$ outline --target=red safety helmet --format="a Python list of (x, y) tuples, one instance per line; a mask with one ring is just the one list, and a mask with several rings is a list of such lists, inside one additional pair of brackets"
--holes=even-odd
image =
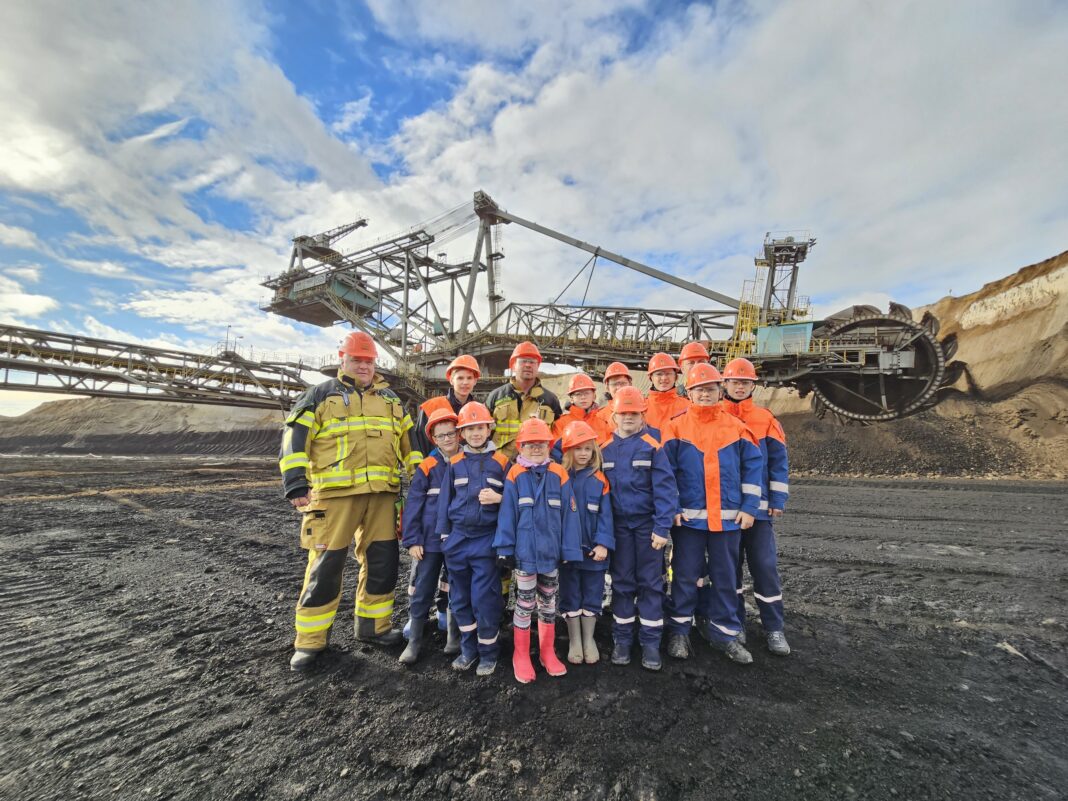
[(613, 362), (607, 367), (604, 377), (605, 385), (611, 378), (622, 376), (632, 379), (632, 376), (627, 366), (620, 362)]
[(530, 442), (551, 442), (553, 439), (549, 426), (542, 420), (538, 418), (528, 418), (521, 425), (515, 442), (519, 445)]
[(377, 350), (373, 340), (367, 333), (360, 331), (354, 331), (346, 335), (339, 345), (339, 356), (349, 355), (358, 358), (374, 360), (377, 358)]
[(446, 380), (451, 380), (451, 375), (454, 370), (459, 369), (466, 369), (472, 371), (478, 380), (481, 374), (478, 363), (473, 356), (464, 354), (455, 358), (448, 366), (445, 374)]
[(727, 364), (722, 374), (723, 379), (736, 379), (757, 381), (757, 374), (754, 365), (748, 360), (744, 358), (736, 358)]
[(692, 368), (687, 379), (686, 385), (686, 389), (690, 390), (696, 387), (714, 383), (721, 383), (724, 379), (714, 365), (702, 363), (698, 363)]
[(621, 387), (615, 394), (612, 403), (612, 409), (613, 413), (639, 412), (644, 413), (647, 409), (647, 403), (645, 398), (637, 388), (632, 386)]
[(509, 368), (514, 370), (514, 364), (517, 359), (522, 358), (527, 358), (536, 360), (539, 364), (543, 361), (541, 353), (535, 344), (529, 341), (523, 341), (515, 347), (509, 359)]
[(689, 342), (684, 345), (679, 356), (679, 362), (686, 360), (698, 360), (709, 361), (710, 357), (708, 351), (702, 343), (698, 342)]
[(474, 425), (487, 424), (493, 425), (495, 421), (488, 409), (484, 404), (476, 401), (470, 401), (461, 408), (458, 415), (457, 424), (458, 429)]
[(451, 409), (445, 408), (439, 408), (431, 412), (425, 427), (425, 432), (428, 439), (432, 439), (432, 433), (435, 426), (440, 423), (450, 421), (454, 423), (458, 423), (458, 417)]
[(577, 446), (592, 440), (596, 441), (597, 437), (596, 433), (592, 427), (587, 423), (583, 421), (575, 421), (566, 426), (561, 442), (562, 451), (567, 451)]
[(647, 369), (647, 373), (650, 374), (662, 370), (671, 369), (676, 371), (676, 373), (682, 373), (674, 359), (668, 353), (658, 352), (651, 357)]
[(579, 391), (588, 390), (596, 391), (596, 386), (592, 379), (587, 375), (583, 373), (577, 373), (570, 380), (567, 391), (569, 395)]

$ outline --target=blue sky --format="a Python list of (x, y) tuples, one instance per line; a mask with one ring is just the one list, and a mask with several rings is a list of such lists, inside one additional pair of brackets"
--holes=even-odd
[[(384, 237), (469, 199), (479, 187), (519, 214), (736, 296), (767, 230), (808, 229), (820, 239), (802, 275), (802, 289), (824, 313), (857, 302), (920, 304), (961, 293), (1066, 249), (1068, 107), (1059, 100), (1068, 81), (1068, 11), (1063, 3), (947, 2), (629, 2), (549, 0), (542, 3), (408, 0), (345, 2), (34, 2), (15, 0), (0, 10), (0, 284), (0, 321), (194, 349), (208, 349), (230, 329), (261, 352), (314, 356), (328, 352), (341, 331), (304, 326), (260, 312), (263, 277), (285, 269), (290, 239), (367, 215), (363, 240)], [(517, 302), (552, 298), (588, 258), (511, 227), (505, 230), (504, 295)], [(700, 298), (605, 265), (591, 302), (700, 309)], [(0, 414), (17, 413), (42, 399), (2, 393)], [(449, 243), (450, 258), (466, 259), (471, 240)]]

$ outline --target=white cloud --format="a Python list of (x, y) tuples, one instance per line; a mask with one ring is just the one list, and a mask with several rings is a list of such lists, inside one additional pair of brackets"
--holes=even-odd
[(30, 230), (16, 226), (12, 226), (0, 223), (0, 244), (19, 248), (36, 250), (40, 247), (40, 243), (35, 234)]
[(370, 110), (373, 93), (368, 89), (361, 98), (343, 104), (341, 113), (336, 121), (330, 126), (333, 133), (344, 134), (352, 132), (367, 116)]
[(22, 265), (10, 266), (0, 268), (3, 273), (18, 280), (30, 283), (35, 283), (40, 280), (42, 269), (39, 265), (33, 264), (24, 264)]
[(58, 302), (52, 298), (44, 295), (33, 294), (24, 292), (21, 284), (7, 275), (0, 274), (0, 320), (17, 325), (23, 324), (22, 318), (35, 318), (59, 307)]

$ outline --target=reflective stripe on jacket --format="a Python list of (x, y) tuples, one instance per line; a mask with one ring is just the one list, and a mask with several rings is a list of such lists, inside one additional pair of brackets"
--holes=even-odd
[(551, 429), (556, 419), (562, 415), (562, 410), (555, 394), (543, 387), (539, 379), (535, 379), (535, 383), (527, 394), (523, 395), (515, 385), (514, 380), (497, 388), (490, 393), (485, 404), (495, 418), (495, 429), (492, 435), (496, 447), (507, 455), (509, 459), (514, 458), (516, 451), (515, 441), (522, 421), (532, 417), (537, 417), (544, 421)]
[(438, 504), (442, 486), (448, 472), (449, 462), (436, 448), (416, 468), (408, 492), (404, 510), (402, 544), (406, 549), (415, 546), (423, 546), (427, 552), (441, 552), (441, 542), (436, 531), (438, 515)]
[(751, 398), (736, 403), (728, 398), (721, 402), (726, 410), (748, 426), (756, 438), (765, 460), (762, 478), (762, 493), (758, 519), (770, 519), (769, 508), (784, 510), (789, 494), (789, 473), (787, 448), (784, 431), (775, 416), (767, 409), (756, 405)]
[(718, 405), (704, 407), (692, 406), (682, 415), (669, 422), (664, 433), (664, 446), (675, 473), (679, 496), (679, 510), (683, 516), (683, 525), (695, 529), (711, 531), (734, 531), (740, 529), (735, 519), (740, 511), (755, 516), (759, 508), (763, 467), (763, 458), (753, 434), (744, 424)]
[(557, 569), (562, 561), (581, 563), (584, 556), (581, 546), (577, 504), (567, 472), (559, 465), (550, 461), (532, 468), (514, 465), (506, 477), (504, 495), (493, 545), (499, 555), (514, 556), (517, 568), (525, 572), (547, 573)]
[(669, 460), (655, 435), (647, 427), (640, 432), (622, 439), (617, 433), (602, 449), (602, 469), (609, 481), (614, 521), (615, 525), (635, 529), (645, 528), (661, 537), (669, 536), (677, 506), (678, 496), (674, 474)]
[(302, 496), (311, 488), (322, 498), (380, 492), (398, 492), (401, 484), (401, 470), (412, 470), (414, 462), (409, 435), (413, 424), (400, 399), (377, 373), (370, 386), (362, 391), (357, 388), (353, 379), (339, 371), (338, 376), (305, 391), (298, 399), (286, 420), (279, 461), (286, 498)]
[(509, 460), (489, 442), (485, 451), (477, 452), (462, 450), (451, 458), (446, 475), (442, 483), (438, 504), (437, 533), (442, 540), (454, 535), (472, 538), (492, 535), (496, 528), (500, 504), (481, 504), (478, 498), (479, 492), (486, 487), (502, 494)]

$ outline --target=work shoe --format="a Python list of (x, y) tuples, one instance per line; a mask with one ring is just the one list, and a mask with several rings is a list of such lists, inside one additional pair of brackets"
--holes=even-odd
[(642, 651), (641, 664), (643, 668), (653, 671), (659, 671), (662, 666), (662, 661), (659, 646), (651, 644), (643, 644), (641, 647)]
[(614, 642), (611, 658), (612, 664), (622, 666), (630, 665), (631, 660), (632, 644), (619, 641)]
[(714, 648), (722, 652), (732, 661), (739, 664), (750, 664), (754, 661), (751, 654), (736, 638), (725, 643), (719, 642), (712, 643)]
[(406, 665), (410, 665), (415, 664), (419, 657), (420, 652), (424, 639), (424, 634), (426, 623), (426, 619), (412, 619), (407, 623), (410, 630), (409, 640), (407, 645), (399, 658), (399, 662)]
[(530, 657), (530, 629), (514, 627), (513, 632), (513, 669), (516, 680), (521, 684), (532, 683), (535, 679), (535, 672)]
[(688, 659), (691, 654), (691, 647), (688, 635), (677, 633), (668, 634), (667, 651), (668, 655), (673, 658), (683, 660)]
[(766, 638), (768, 650), (774, 655), (779, 656), (787, 656), (791, 653), (791, 649), (786, 639), (783, 631), (775, 631), (773, 632), (768, 632)]
[(292, 671), (302, 671), (310, 669), (318, 658), (320, 651), (314, 651), (298, 649), (294, 651), (289, 664)]
[(568, 662), (574, 664), (582, 664), (584, 656), (581, 625), (579, 616), (565, 618), (568, 631), (569, 641), (568, 655), (567, 658)]
[(444, 649), (444, 655), (452, 656), (460, 653), (461, 647), (461, 639), (458, 624), (450, 609), (446, 614), (447, 620), (447, 640)]
[(360, 617), (357, 619), (356, 634), (356, 639), (361, 642), (385, 646), (393, 646), (401, 643), (404, 639), (401, 629), (390, 629), (380, 634), (376, 632), (376, 621), (370, 618)]
[(496, 659), (481, 658), (476, 669), (476, 675), (481, 676), (488, 676), (494, 673), (497, 665)]
[(555, 651), (555, 623), (546, 623), (539, 620), (538, 626), (539, 660), (550, 676), (557, 677), (567, 674), (567, 668), (557, 657)]
[(597, 620), (596, 616), (583, 615), (580, 619), (580, 625), (582, 637), (582, 648), (584, 660), (586, 664), (596, 664), (600, 659), (600, 653), (594, 639), (594, 634)]
[(466, 671), (473, 667), (478, 660), (477, 654), (468, 656), (461, 652), (452, 662), (451, 665), (452, 669), (458, 671)]

